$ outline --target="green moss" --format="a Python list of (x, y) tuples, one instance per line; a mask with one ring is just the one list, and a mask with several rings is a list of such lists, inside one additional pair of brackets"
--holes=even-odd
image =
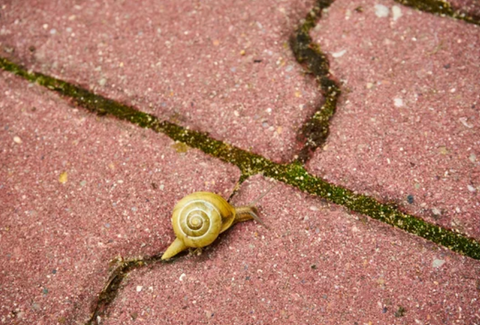
[(205, 133), (189, 130), (168, 121), (159, 121), (155, 116), (138, 111), (131, 107), (92, 93), (87, 90), (60, 80), (37, 73), (27, 71), (23, 68), (3, 58), (0, 58), (0, 68), (14, 73), (32, 82), (36, 82), (65, 96), (70, 98), (79, 105), (94, 113), (101, 115), (109, 115), (164, 134), (175, 140), (202, 151), (225, 162), (235, 165), (242, 171), (242, 181), (252, 175), (261, 173), (268, 177), (281, 181), (308, 193), (321, 197), (330, 202), (344, 206), (350, 210), (363, 214), (421, 237), (475, 259), (480, 259), (480, 243), (457, 232), (431, 224), (417, 217), (403, 213), (393, 206), (381, 203), (371, 197), (355, 193), (345, 188), (327, 182), (308, 173), (300, 162), (295, 162), (288, 164), (281, 164), (275, 163), (261, 156), (211, 138)]
[(440, 15), (450, 16), (451, 17), (465, 21), (469, 23), (480, 25), (480, 17), (477, 15), (470, 15), (463, 11), (462, 8), (454, 8), (449, 2), (441, 0), (395, 0), (395, 1), (404, 5), (412, 7), (417, 9), (423, 11)]
[(185, 255), (185, 252), (179, 255), (174, 257), (167, 261), (161, 260), (162, 253), (151, 256), (150, 257), (136, 258), (125, 260), (121, 258), (114, 260), (110, 263), (112, 270), (104, 288), (102, 290), (98, 296), (91, 314), (90, 318), (85, 325), (98, 324), (97, 317), (104, 315), (107, 308), (116, 297), (118, 293), (123, 280), (128, 274), (132, 270), (157, 263), (161, 263), (166, 264), (174, 262), (181, 256)]
[(341, 93), (339, 86), (329, 73), (329, 62), (326, 56), (321, 50), (319, 45), (312, 42), (310, 31), (316, 24), (317, 20), (320, 19), (322, 10), (329, 7), (333, 1), (317, 1), (316, 5), (308, 14), (304, 21), (297, 29), (292, 37), (290, 37), (290, 47), (297, 61), (304, 66), (307, 73), (314, 75), (316, 80), (325, 99), (322, 105), (320, 104), (311, 118), (305, 122), (297, 137), (298, 141), (303, 143), (303, 147), (298, 154), (298, 161), (303, 163), (307, 161), (318, 147), (324, 144), (328, 136), (329, 130), (329, 122), (335, 111), (338, 98)]

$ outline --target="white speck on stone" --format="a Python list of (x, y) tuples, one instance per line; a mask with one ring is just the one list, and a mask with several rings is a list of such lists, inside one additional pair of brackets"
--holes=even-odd
[(469, 184), (468, 183), (467, 187), (469, 191), (473, 193), (474, 192), (476, 191), (476, 188), (473, 186)]
[(389, 9), (387, 6), (380, 4), (376, 4), (375, 7), (375, 15), (380, 18), (383, 18), (388, 17), (389, 13)]
[(312, 211), (319, 211), (319, 208), (315, 206), (310, 206), (309, 210), (310, 209)]
[(137, 286), (136, 289), (137, 292), (141, 292), (143, 288), (143, 286)]
[(392, 5), (392, 10), (393, 20), (395, 21), (401, 17), (402, 15), (401, 8), (398, 6), (394, 5), (393, 7)]
[(473, 125), (469, 123), (468, 122), (467, 118), (463, 117), (461, 118), (459, 118), (459, 120), (465, 127), (469, 128), (473, 128)]
[(123, 184), (124, 181), (122, 180), (118, 180), (117, 183), (119, 184)]
[(435, 207), (433, 208), (432, 209), (432, 213), (437, 216), (441, 215), (441, 211), (437, 208)]
[[(348, 20), (350, 19), (352, 13), (350, 9), (347, 9), (345, 13), (345, 19)], [(319, 26), (319, 24), (316, 25)]]
[(471, 153), (469, 157), (469, 160), (473, 163), (475, 163), (476, 159), (476, 155), (473, 153)]
[(347, 51), (346, 50), (342, 50), (337, 52), (332, 53), (332, 55), (334, 58), (338, 58), (343, 56)]
[(266, 111), (266, 112), (270, 114), (272, 111), (272, 109), (271, 108), (267, 108)]
[(403, 107), (404, 105), (403, 100), (400, 98), (394, 98), (394, 103), (395, 107)]
[(51, 36), (52, 35), (56, 34), (56, 29), (51, 29), (50, 32)]
[(107, 81), (105, 78), (101, 78), (98, 82), (99, 85), (103, 87), (103, 85), (104, 87)]
[(234, 113), (235, 116), (238, 117), (240, 116), (239, 112), (235, 110)]
[(14, 142), (18, 144), (21, 144), (22, 142), (21, 138), (17, 136), (14, 136), (13, 139)]
[(184, 274), (183, 272), (179, 278), (180, 281), (184, 281), (183, 280), (186, 276), (185, 272)]
[(434, 268), (438, 268), (442, 266), (445, 262), (445, 260), (435, 259), (434, 260), (432, 263), (432, 265)]

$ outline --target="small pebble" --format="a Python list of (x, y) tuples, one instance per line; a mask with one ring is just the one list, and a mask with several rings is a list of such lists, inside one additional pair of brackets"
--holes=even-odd
[(143, 288), (143, 286), (137, 286), (136, 289), (137, 292), (141, 292)]
[(403, 107), (404, 105), (403, 100), (400, 98), (394, 98), (394, 106), (397, 107)]
[(332, 54), (333, 57), (336, 58), (342, 57), (347, 51), (346, 50), (343, 50), (333, 53)]
[(442, 266), (445, 262), (445, 260), (436, 259), (432, 262), (432, 266), (435, 268), (438, 268)]
[(394, 5), (393, 7), (392, 5), (392, 10), (393, 20), (395, 21), (399, 19), (402, 15), (401, 8), (398, 6)]
[(21, 144), (22, 142), (21, 138), (17, 136), (14, 136), (13, 139), (14, 142), (18, 144)]
[(389, 13), (389, 8), (384, 5), (380, 4), (376, 4), (375, 7), (375, 15), (380, 18), (383, 18), (388, 17)]
[(433, 207), (435, 208), (432, 208), (432, 212), (434, 215), (439, 216), (441, 215), (441, 211), (437, 208)]
[(469, 191), (473, 193), (474, 192), (476, 191), (476, 188), (473, 186), (469, 184), (468, 183), (467, 187)]
[(414, 196), (412, 195), (408, 195), (407, 197), (407, 201), (409, 204), (413, 204), (414, 202)]
[(475, 163), (476, 159), (476, 155), (473, 153), (471, 153), (469, 157), (469, 160), (473, 163)]

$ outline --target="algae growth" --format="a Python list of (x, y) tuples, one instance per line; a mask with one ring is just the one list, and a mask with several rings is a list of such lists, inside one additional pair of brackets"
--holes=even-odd
[(109, 99), (72, 84), (40, 73), (30, 72), (18, 65), (4, 58), (0, 58), (0, 68), (20, 76), (30, 81), (35, 82), (73, 100), (78, 105), (85, 108), (93, 113), (104, 116), (111, 116), (166, 135), (175, 140), (238, 167), (241, 171), (243, 179), (249, 176), (260, 173), (268, 177), (284, 182), (310, 194), (319, 196), (332, 203), (344, 206), (350, 210), (363, 214), (421, 237), (475, 259), (480, 259), (480, 242), (451, 230), (427, 222), (419, 218), (402, 212), (393, 206), (382, 203), (369, 196), (359, 194), (340, 186), (332, 184), (311, 174), (298, 162), (287, 164), (279, 164), (271, 161), (259, 155), (211, 138), (205, 133), (189, 130), (183, 127), (167, 121), (160, 121), (153, 115), (142, 112), (130, 106)]

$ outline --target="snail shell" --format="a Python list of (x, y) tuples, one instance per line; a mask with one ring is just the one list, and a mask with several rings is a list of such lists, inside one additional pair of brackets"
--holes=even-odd
[(186, 196), (175, 205), (172, 216), (172, 224), (176, 237), (175, 241), (171, 244), (162, 256), (162, 260), (170, 258), (189, 247), (193, 248), (204, 247), (210, 244), (223, 232), (229, 228), (235, 223), (253, 219), (261, 222), (256, 213), (256, 207), (234, 207), (227, 202), (224, 198), (216, 194), (208, 192), (196, 192)]

